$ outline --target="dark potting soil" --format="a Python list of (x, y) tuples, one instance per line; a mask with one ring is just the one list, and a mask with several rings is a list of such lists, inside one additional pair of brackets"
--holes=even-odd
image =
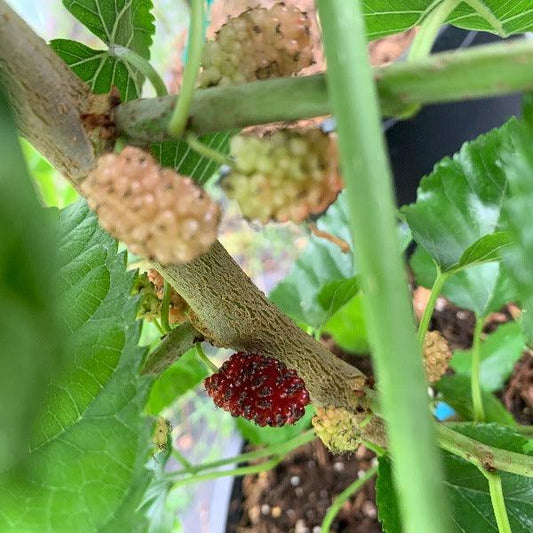
[[(237, 481), (229, 511), (233, 518), (227, 526), (227, 533), (318, 533), (323, 519), (334, 498), (353, 482), (362, 471), (366, 471), (373, 463), (374, 454), (362, 446), (355, 454), (333, 455), (317, 440), (296, 450), (288, 456), (274, 470), (243, 478), (241, 483)], [(515, 366), (512, 376), (497, 395), (520, 424), (533, 424), (533, 355), (527, 350)], [(371, 480), (342, 507), (331, 528), (331, 532), (354, 533), (378, 533), (382, 531), (378, 522), (375, 501), (375, 481)], [(463, 349), (471, 347), (474, 324), (474, 314), (463, 310), (442, 299), (432, 318), (431, 329), (439, 329), (453, 349)], [(332, 339), (322, 340), (332, 351), (370, 376), (373, 372), (370, 358), (366, 356), (354, 356), (344, 352), (334, 345)], [(490, 317), (484, 329), (484, 333), (490, 333), (501, 324), (512, 319), (513, 307), (507, 307)]]

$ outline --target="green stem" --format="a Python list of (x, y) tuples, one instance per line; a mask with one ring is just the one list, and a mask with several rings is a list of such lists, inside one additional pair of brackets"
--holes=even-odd
[(533, 477), (533, 462), (530, 456), (492, 447), (479, 442), (460, 433), (439, 422), (436, 427), (439, 445), (444, 449), (468, 461), (476, 466), (482, 471), (491, 472), (498, 470), (527, 477)]
[(276, 456), (271, 459), (258, 465), (240, 467), (230, 470), (215, 471), (202, 474), (196, 474), (187, 478), (178, 481), (174, 483), (172, 488), (175, 489), (186, 485), (198, 483), (224, 477), (231, 476), (235, 477), (249, 475), (269, 470), (275, 467), (278, 463), (282, 461), (283, 457)]
[(479, 422), (483, 422), (485, 418), (482, 396), (482, 390), (480, 384), (480, 369), (481, 347), (481, 337), (485, 320), (484, 317), (476, 316), (476, 321), (473, 336), (471, 367), (471, 392), (474, 416), (474, 421)]
[(466, 4), (470, 6), (476, 13), (486, 20), (493, 29), (502, 37), (507, 37), (508, 35), (504, 28), (502, 23), (485, 4), (482, 0), (464, 0)]
[(208, 463), (204, 463), (199, 465), (192, 465), (188, 471), (179, 471), (173, 474), (177, 476), (191, 472), (194, 473), (206, 470), (210, 470), (231, 464), (239, 464), (255, 460), (274, 455), (285, 455), (291, 451), (303, 445), (316, 439), (315, 431), (311, 429), (285, 442), (273, 444), (252, 452), (248, 452), (237, 456)]
[(170, 300), (172, 291), (172, 287), (165, 279), (164, 284), (164, 289), (162, 302), (161, 309), (161, 324), (165, 333), (171, 332), (171, 328), (169, 322), (169, 318)]
[(335, 498), (331, 506), (328, 510), (322, 523), (321, 529), (321, 533), (330, 533), (330, 528), (336, 516), (345, 502), (377, 473), (378, 467), (374, 466), (368, 470)]
[[(513, 42), (480, 46), (458, 52), (433, 54), (421, 60), (393, 64), (387, 67), (375, 69), (373, 73), (377, 84), (382, 114), (386, 116), (399, 114), (414, 104), (424, 104), (459, 101), (533, 89), (533, 42), (525, 39)], [(195, 91), (190, 111), (190, 122), (189, 129), (198, 135), (215, 131), (222, 131), (279, 121), (289, 121), (326, 115), (332, 113), (323, 74), (305, 77), (281, 78), (230, 86), (209, 88)], [(139, 142), (155, 142), (171, 138), (167, 131), (168, 121), (175, 102), (175, 96), (159, 99), (140, 99), (120, 105), (116, 110), (115, 118), (118, 131)]]
[(201, 61), (204, 42), (204, 8), (205, 0), (191, 0), (191, 16), (190, 20), (187, 50), (187, 61), (184, 69), (181, 90), (179, 95), (176, 101), (174, 110), (168, 124), (168, 132), (173, 137), (181, 137), (187, 126), (191, 104), (194, 94), (196, 81), (200, 68)]
[(150, 81), (158, 97), (169, 95), (167, 89), (161, 77), (148, 60), (138, 54), (131, 49), (118, 45), (111, 45), (108, 50), (110, 55), (118, 59), (125, 61), (131, 65)]
[(348, 201), (352, 233), (362, 280), (365, 312), (381, 394), (383, 411), (388, 424), (388, 435), (396, 472), (397, 485), (405, 531), (409, 533), (427, 531), (441, 533), (449, 531), (440, 459), (434, 442), (431, 416), (427, 408), (426, 383), (413, 321), (412, 310), (396, 229), (396, 216), (391, 179), (382, 133), (376, 90), (368, 60), (365, 28), (359, 0), (317, 0), (328, 67), (327, 76), (329, 97), (337, 122), (341, 162)]
[(196, 349), (198, 356), (204, 363), (207, 367), (210, 370), (214, 373), (218, 373), (219, 369), (206, 355), (200, 342), (199, 341), (196, 345)]
[(141, 373), (147, 375), (159, 375), (169, 366), (192, 347), (198, 340), (199, 334), (190, 323), (184, 323), (171, 330), (169, 334), (165, 336), (152, 352), (150, 352), (143, 366)]
[(194, 134), (190, 133), (186, 135), (186, 141), (189, 146), (195, 151), (201, 155), (208, 158), (213, 160), (221, 165), (226, 165), (235, 168), (235, 162), (231, 159), (211, 148), (203, 143), (194, 135)]
[(190, 472), (193, 467), (192, 463), (185, 458), (182, 453), (178, 450), (174, 448), (172, 448), (172, 454), (182, 465), (186, 470), (188, 472)]
[(418, 327), (418, 341), (421, 348), (423, 347), (425, 338), (429, 325), (432, 316), (436, 305), (437, 300), (442, 290), (444, 284), (448, 278), (448, 273), (442, 273), (437, 267), (437, 276), (431, 290), (429, 298)]
[(162, 336), (163, 336), (166, 334), (163, 328), (158, 320), (154, 317), (152, 320), (154, 324)]
[(410, 48), (408, 57), (410, 61), (420, 59), (429, 55), (436, 38), (441, 27), (446, 21), (450, 15), (463, 0), (441, 0), (430, 10), (424, 19), (414, 40)]
[(489, 491), (492, 505), (498, 528), (499, 533), (512, 533), (506, 508), (501, 481), (501, 477), (496, 473), (491, 473), (483, 471), (484, 476), (487, 478), (489, 486)]

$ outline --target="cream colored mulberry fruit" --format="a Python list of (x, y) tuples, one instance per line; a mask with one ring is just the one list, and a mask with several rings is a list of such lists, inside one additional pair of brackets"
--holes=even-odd
[[(169, 324), (177, 324), (188, 320), (187, 313), (189, 308), (187, 303), (173, 288), (171, 292), (169, 314)], [(162, 301), (164, 294), (164, 278), (154, 269), (148, 270), (148, 278), (153, 285), (155, 293), (160, 302)]]
[(359, 421), (357, 415), (345, 409), (336, 407), (329, 406), (327, 407), (317, 407), (312, 422), (317, 435), (328, 449), (335, 453), (358, 450), (360, 442), (360, 436)]
[(437, 331), (431, 331), (426, 333), (423, 349), (424, 365), (427, 378), (430, 383), (433, 383), (437, 381), (443, 376), (447, 369), (450, 361), (452, 357), (452, 353), (444, 337)]
[(83, 182), (81, 188), (88, 200), (89, 206), (97, 212), (100, 223), (110, 234), (124, 242), (132, 252), (158, 261), (163, 264), (180, 264), (188, 262), (207, 251), (216, 239), (220, 215), (219, 208), (202, 189), (196, 186), (190, 178), (180, 176), (171, 169), (160, 167), (152, 156), (139, 148), (128, 146), (119, 154), (108, 153), (98, 159), (97, 166)]
[(310, 21), (308, 15), (295, 7), (290, 7), (281, 2), (268, 9), (262, 8), (249, 9), (237, 17), (229, 19), (218, 32), (215, 39), (206, 43), (202, 61), (202, 70), (199, 76), (199, 85), (203, 87), (243, 83), (249, 81), (293, 75), (313, 63), (312, 43), (310, 37)]
[(322, 214), (336, 198), (342, 187), (342, 182), (339, 176), (336, 143), (333, 137), (317, 129), (299, 130), (283, 129), (262, 137), (243, 134), (233, 137), (230, 143), (230, 152), (235, 160), (235, 168), (221, 183), (227, 195), (237, 201), (244, 217), (265, 223), (271, 220), (282, 222), (291, 221), (300, 222), (312, 215)]

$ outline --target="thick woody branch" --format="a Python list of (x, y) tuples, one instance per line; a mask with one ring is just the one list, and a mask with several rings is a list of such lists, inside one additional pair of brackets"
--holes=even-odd
[(80, 115), (90, 111), (94, 98), (89, 89), (5, 2), (0, 0), (0, 83), (7, 92), (15, 112), (20, 132), (66, 176), (75, 184), (86, 175), (94, 165), (95, 157), (91, 143), (80, 119)]

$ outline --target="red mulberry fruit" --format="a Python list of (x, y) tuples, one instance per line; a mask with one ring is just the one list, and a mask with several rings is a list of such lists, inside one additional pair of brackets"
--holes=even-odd
[(207, 251), (216, 238), (220, 214), (219, 208), (202, 189), (196, 186), (190, 178), (180, 176), (171, 169), (160, 167), (152, 156), (140, 149), (128, 146), (119, 154), (108, 153), (99, 158), (96, 167), (83, 182), (81, 187), (88, 200), (89, 206), (97, 212), (100, 223), (110, 234), (124, 242), (132, 252), (158, 261), (163, 264), (180, 264), (188, 262)]
[(269, 9), (261, 8), (249, 9), (237, 17), (231, 19), (218, 30), (215, 40), (206, 43), (202, 62), (203, 69), (199, 76), (199, 85), (203, 87), (243, 83), (249, 81), (293, 75), (313, 63), (312, 43), (310, 37), (310, 21), (308, 15), (297, 8), (286, 6), (282, 3), (277, 3)]
[(292, 221), (300, 222), (312, 215), (321, 215), (336, 198), (343, 186), (339, 175), (338, 162), (335, 139), (317, 129), (309, 129), (303, 131), (284, 129), (262, 137), (247, 135), (237, 135), (230, 141), (230, 151), (235, 160), (236, 169), (223, 179), (222, 186), (229, 197), (237, 201), (244, 217), (251, 220), (255, 219), (263, 223), (273, 220), (280, 222)]
[(309, 402), (309, 394), (302, 379), (296, 375), (295, 370), (287, 369), (285, 364), (275, 359), (256, 354), (248, 354), (240, 352), (235, 354), (223, 364), (220, 370), (205, 380), (206, 389), (216, 405), (228, 411), (234, 416), (241, 416), (261, 426), (282, 426), (286, 424), (293, 424), (305, 414), (305, 407)]

